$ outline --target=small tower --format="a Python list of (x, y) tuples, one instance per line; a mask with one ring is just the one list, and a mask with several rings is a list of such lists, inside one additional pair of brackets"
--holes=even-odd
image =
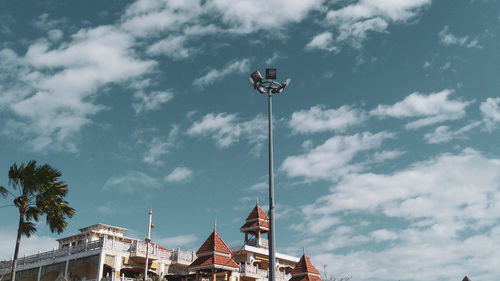
[(311, 262), (307, 256), (304, 251), (303, 255), (297, 263), (293, 270), (291, 272), (292, 278), (288, 281), (322, 281), (321, 276), (320, 278), (320, 273), (317, 269)]
[(466, 276), (465, 276), (462, 281), (472, 281)]
[[(268, 244), (261, 239), (261, 235), (265, 233), (269, 234), (269, 219), (268, 217), (259, 205), (257, 201), (255, 206), (248, 216), (244, 225), (240, 229), (241, 232), (245, 233), (245, 244), (252, 246), (262, 247), (261, 246), (268, 248)], [(253, 236), (255, 240), (249, 238), (249, 234)]]
[(196, 271), (196, 281), (201, 280), (202, 277), (208, 278), (210, 281), (229, 280), (233, 272), (237, 272), (240, 268), (232, 258), (232, 253), (226, 244), (218, 234), (214, 224), (214, 229), (211, 234), (201, 246), (196, 253), (198, 257), (189, 266), (189, 270)]

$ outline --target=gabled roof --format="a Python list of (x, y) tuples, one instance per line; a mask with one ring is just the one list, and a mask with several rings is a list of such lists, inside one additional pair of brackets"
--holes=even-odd
[(205, 241), (196, 253), (198, 256), (203, 254), (206, 253), (217, 252), (225, 254), (230, 254), (232, 253), (228, 246), (225, 243), (217, 233), (215, 229), (214, 230), (211, 234)]
[(311, 262), (309, 258), (307, 257), (305, 253), (303, 255), (297, 263), (294, 268), (291, 272), (292, 276), (295, 275), (303, 275), (303, 273), (318, 275), (319, 277), (320, 273), (317, 269)]

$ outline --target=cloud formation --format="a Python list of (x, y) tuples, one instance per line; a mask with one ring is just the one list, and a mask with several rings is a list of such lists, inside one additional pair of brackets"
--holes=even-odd
[(328, 109), (322, 105), (312, 106), (309, 110), (303, 110), (295, 112), (292, 115), (288, 125), (294, 133), (313, 133), (331, 131), (341, 132), (346, 130), (349, 127), (362, 123), (366, 118), (365, 113), (351, 106), (342, 106), (336, 109)]
[(479, 41), (476, 39), (470, 39), (469, 36), (458, 37), (450, 32), (449, 31), (449, 27), (445, 26), (438, 34), (441, 43), (448, 46), (451, 45), (455, 45), (462, 46), (468, 48), (474, 48), (472, 47), (480, 48)]
[(64, 44), (55, 45), (42, 39), (30, 45), (25, 55), (20, 56), (10, 49), (3, 49), (0, 54), (0, 79), (3, 83), (3, 108), (12, 112), (14, 117), (6, 120), (4, 134), (17, 139), (25, 140), (29, 147), (35, 151), (52, 150), (77, 151), (77, 135), (82, 128), (92, 123), (91, 117), (106, 108), (94, 102), (98, 89), (106, 84), (124, 82), (140, 76), (151, 70), (157, 64), (152, 61), (138, 59), (133, 49), (134, 39), (128, 34), (112, 26), (101, 26), (90, 29), (83, 29), (71, 36), (71, 41)]
[(238, 60), (227, 63), (222, 69), (213, 69), (209, 70), (206, 74), (201, 77), (197, 78), (193, 81), (193, 85), (202, 87), (208, 85), (212, 84), (216, 82), (226, 76), (231, 74), (238, 73), (236, 74), (248, 73), (250, 69), (250, 59), (241, 59), (243, 60)]
[[(302, 208), (304, 221), (326, 230), (317, 235), (309, 235), (309, 239), (318, 239), (313, 249), (316, 259), (332, 265), (331, 272), (344, 272), (363, 280), (403, 280), (442, 279), (451, 280), (466, 274), (481, 276), (486, 280), (493, 280), (500, 272), (492, 263), (497, 255), (500, 229), (496, 225), (500, 215), (496, 202), (500, 196), (499, 186), (500, 174), (500, 160), (488, 158), (478, 151), (471, 149), (466, 149), (456, 154), (442, 154), (389, 174), (362, 173), (347, 175), (330, 189), (331, 193)], [(385, 222), (394, 220), (394, 224), (389, 224), (378, 228), (377, 224), (368, 226), (375, 229), (368, 233), (365, 225), (351, 222), (356, 214), (363, 216), (383, 218)], [(352, 216), (343, 216), (344, 221), (334, 224), (330, 222), (347, 211)], [(361, 245), (390, 243), (390, 247), (385, 246), (368, 249)], [(334, 254), (338, 251), (345, 248), (349, 249), (346, 254)], [(476, 264), (482, 264), (481, 268), (477, 268)]]
[(303, 177), (309, 180), (336, 180), (343, 176), (362, 170), (363, 166), (358, 163), (352, 163), (353, 158), (361, 152), (375, 149), (381, 146), (382, 142), (386, 139), (395, 137), (393, 133), (383, 132), (373, 134), (369, 132), (345, 136), (333, 136), (322, 144), (301, 155), (291, 156), (287, 157), (283, 162), (280, 169), (285, 172), (288, 177)]
[(172, 172), (165, 177), (166, 182), (181, 182), (186, 181), (192, 178), (193, 174), (192, 170), (186, 167), (180, 166), (181, 167), (176, 167)]
[(233, 145), (241, 139), (245, 139), (252, 147), (252, 153), (259, 153), (262, 147), (263, 143), (267, 136), (267, 131), (266, 120), (261, 114), (252, 119), (247, 121), (240, 121), (240, 118), (236, 114), (218, 113), (219, 114), (209, 113), (203, 117), (200, 121), (194, 122), (191, 127), (187, 131), (188, 135), (195, 136), (200, 136), (211, 137), (217, 146), (224, 148)]
[(491, 132), (492, 131), (497, 127), (500, 122), (500, 98), (488, 98), (483, 102), (481, 103), (480, 108), (481, 112), (483, 116), (486, 128), (486, 130)]
[(396, 103), (393, 105), (379, 105), (369, 113), (375, 116), (383, 117), (404, 118), (414, 118), (418, 119), (405, 124), (407, 129), (416, 129), (445, 121), (461, 119), (466, 115), (465, 108), (473, 102), (471, 101), (452, 100), (448, 98), (454, 91), (446, 89), (440, 92), (434, 93), (427, 95), (416, 93), (411, 94), (401, 101)]
[[(360, 48), (370, 32), (386, 32), (390, 24), (396, 24), (405, 23), (411, 19), (415, 18), (421, 10), (431, 4), (431, 0), (405, 0), (395, 1), (373, 0), (359, 0), (357, 1), (349, 1), (347, 5), (335, 9), (329, 7), (324, 20), (326, 26), (331, 27), (333, 31), (329, 31), (317, 35), (307, 44), (306, 49), (321, 49), (329, 51), (337, 50), (339, 44), (347, 44), (356, 48)], [(334, 30), (337, 35), (333, 36)]]

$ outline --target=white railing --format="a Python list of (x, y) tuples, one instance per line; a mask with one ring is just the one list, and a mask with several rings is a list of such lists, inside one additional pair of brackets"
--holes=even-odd
[(257, 239), (255, 238), (247, 240), (246, 244), (252, 246), (259, 246), (267, 248), (269, 247), (269, 243), (267, 239), (261, 238), (259, 243), (257, 243)]
[[(260, 269), (256, 266), (249, 264), (245, 263), (241, 263), (243, 264), (240, 264), (240, 268), (239, 273), (250, 274), (255, 275), (259, 278), (268, 278), (268, 274), (269, 274), (268, 270)], [(289, 280), (291, 277), (291, 275), (280, 271), (276, 271), (275, 276), (276, 279), (283, 280)]]
[(176, 250), (178, 251), (172, 252), (171, 260), (177, 262), (191, 263), (192, 262), (196, 259), (197, 256), (196, 255), (193, 251), (182, 251), (179, 249)]
[(146, 244), (139, 244), (135, 243), (130, 246), (130, 252), (133, 254), (140, 256), (145, 256), (147, 251), (151, 257), (158, 258), (171, 259), (173, 253), (169, 250), (163, 249), (159, 247), (156, 245), (150, 245), (148, 250)]
[[(18, 259), (18, 265), (23, 265), (30, 264), (46, 260), (56, 259), (62, 257), (77, 253), (84, 252), (96, 249), (102, 248), (103, 242), (101, 241), (96, 241), (88, 243), (83, 244), (70, 248), (64, 248), (40, 253), (33, 255), (22, 257)], [(8, 268), (12, 267), (12, 261), (7, 261), (0, 264), (0, 268)]]

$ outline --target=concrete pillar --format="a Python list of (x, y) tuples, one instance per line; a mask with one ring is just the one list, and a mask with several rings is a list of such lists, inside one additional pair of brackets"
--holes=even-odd
[(197, 273), (196, 274), (195, 279), (196, 281), (200, 280), (200, 274), (199, 270), (195, 272)]
[(97, 281), (100, 281), (102, 277), (103, 273), (104, 263), (104, 254), (105, 256), (104, 250), (101, 250), (101, 254), (100, 252), (99, 257), (98, 270)]
[(245, 242), (249, 241), (248, 240), (248, 234), (249, 233), (245, 232)]
[(119, 255), (116, 255), (115, 258), (115, 267), (113, 273), (113, 280), (116, 280), (116, 276), (120, 276), (121, 267), (123, 258)]
[(42, 265), (40, 264), (38, 272), (37, 281), (40, 281), (41, 279), (41, 277)]
[(69, 259), (69, 257), (66, 261), (65, 265), (64, 276), (67, 280), (68, 275)]

